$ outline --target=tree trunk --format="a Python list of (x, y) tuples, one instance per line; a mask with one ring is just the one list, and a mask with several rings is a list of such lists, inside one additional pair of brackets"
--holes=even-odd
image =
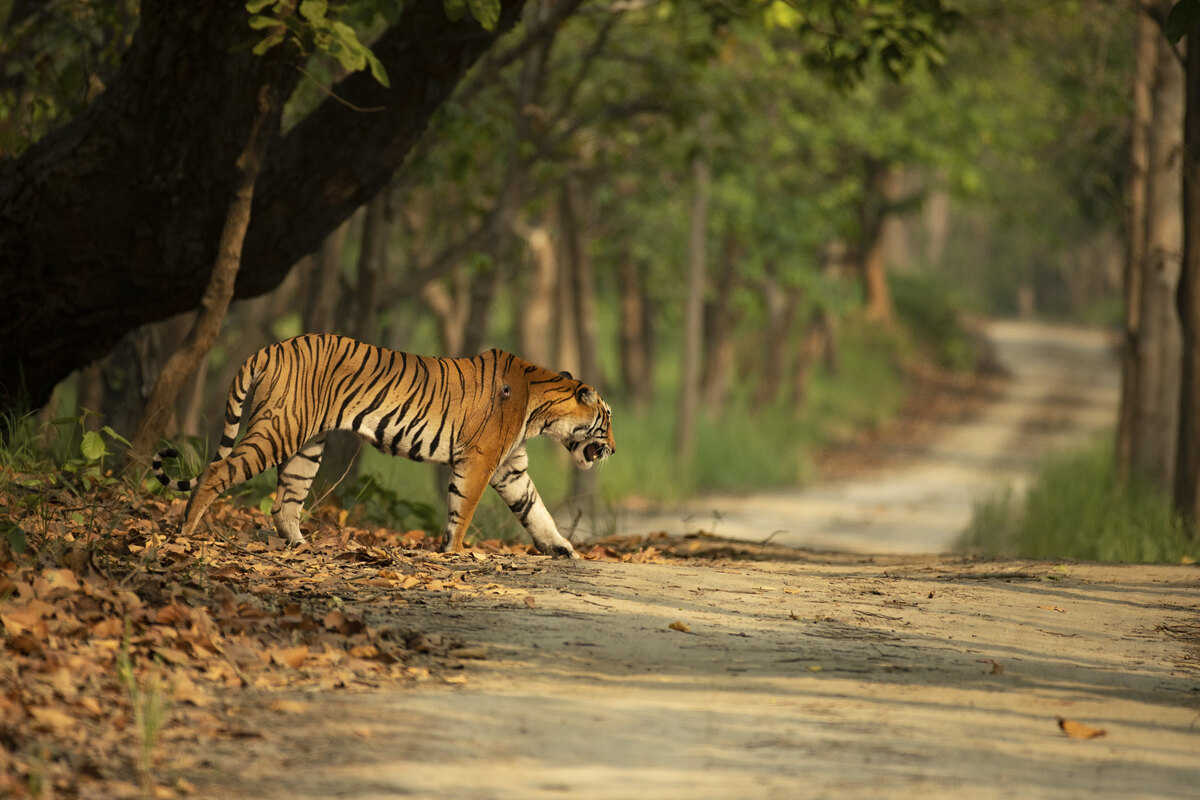
[(692, 158), (693, 196), (689, 227), (688, 254), (681, 369), (679, 384), (679, 412), (675, 445), (677, 460), (685, 467), (691, 463), (694, 447), (694, 432), (700, 389), (700, 374), (703, 327), (703, 297), (706, 280), (706, 246), (711, 169), (708, 154), (704, 151), (710, 119), (702, 118), (699, 123), (700, 147)]
[[(299, 80), (295, 48), (276, 47), (260, 58), (243, 46), (248, 37), (244, 0), (190, 2), (143, 0), (137, 30), (113, 80), (85, 115), (48, 135), (15, 159), (0, 161), (0, 275), (10, 313), (0, 318), (0, 406), (11, 406), (24, 390), (34, 407), (43, 404), (57, 380), (104, 354), (130, 329), (196, 307), (208, 284), (235, 179), (234, 163), (255, 117), (255, 96), (262, 85), (272, 86), (282, 105)], [(245, 268), (238, 276), (235, 295), (249, 298), (274, 288), (301, 256), (314, 251), (329, 233), (388, 182), (439, 107), (480, 54), (515, 23), (525, 0), (501, 0), (499, 23), (488, 32), (469, 16), (450, 21), (440, 0), (406, 3), (402, 18), (371, 45), (391, 76), (392, 89), (381, 87), (368, 73), (353, 73), (333, 87), (331, 97), (273, 144), (255, 191), (252, 224), (244, 239)]]
[(1183, 349), (1174, 493), (1174, 509), (1193, 526), (1200, 517), (1200, 165), (1200, 38), (1200, 28), (1194, 28), (1187, 37), (1184, 181), (1183, 209), (1184, 223), (1183, 263), (1177, 297), (1178, 310), (1182, 329)]
[(540, 226), (524, 232), (530, 263), (529, 268), (525, 271), (529, 282), (524, 292), (514, 294), (514, 302), (518, 304), (518, 312), (515, 316), (523, 358), (533, 363), (553, 368), (551, 342), (555, 309), (555, 298), (554, 293), (559, 270), (554, 246), (546, 226)]
[(902, 187), (901, 172), (894, 165), (871, 163), (867, 169), (867, 193), (862, 214), (863, 251), (861, 268), (865, 297), (865, 315), (868, 320), (883, 325), (891, 325), (894, 321), (894, 312), (887, 279), (887, 269), (884, 231), (891, 218), (895, 216), (895, 207), (901, 200)]
[(570, 306), (574, 332), (577, 345), (579, 373), (576, 377), (600, 389), (603, 382), (599, 373), (598, 330), (595, 278), (591, 256), (587, 244), (585, 201), (580, 177), (569, 177), (562, 185), (561, 208), (562, 238), (567, 259), (565, 266), (571, 273), (572, 302)]
[(1124, 270), (1124, 291), (1125, 305), (1122, 362), (1122, 385), (1114, 452), (1116, 471), (1120, 480), (1127, 481), (1132, 471), (1134, 413), (1137, 406), (1138, 368), (1137, 356), (1146, 237), (1146, 184), (1148, 164), (1148, 140), (1152, 117), (1151, 94), (1155, 78), (1157, 41), (1161, 34), (1158, 26), (1148, 13), (1138, 14), (1137, 51), (1132, 89), (1133, 99), (1133, 117), (1130, 136), (1130, 172), (1127, 190), (1126, 255)]
[(819, 356), (825, 347), (826, 332), (821, 312), (814, 311), (811, 316), (797, 347), (797, 351), (793, 374), (791, 403), (794, 413), (800, 415), (806, 408), (811, 377)]
[(220, 240), (217, 259), (194, 322), (183, 342), (168, 360), (157, 380), (130, 448), (131, 463), (147, 463), (152, 452), (164, 435), (179, 392), (203, 360), (217, 336), (234, 292), (234, 284), (241, 261), (243, 243), (249, 223), (255, 185), (272, 132), (278, 123), (279, 107), (268, 84), (261, 89), (258, 98), (258, 111), (243, 150), (236, 162), (237, 180)]
[(722, 256), (722, 266), (712, 295), (705, 304), (704, 321), (704, 350), (705, 360), (702, 379), (702, 395), (706, 406), (718, 413), (727, 402), (732, 379), (735, 350), (735, 342), (732, 334), (736, 319), (732, 300), (738, 273), (737, 265), (740, 255), (740, 245), (734, 235), (726, 234)]
[(621, 262), (619, 271), (620, 293), (620, 321), (619, 344), (621, 369), (626, 394), (633, 406), (639, 410), (648, 407), (653, 397), (653, 380), (651, 346), (650, 311), (641, 274), (634, 261), (631, 251), (626, 250)]
[(785, 290), (776, 276), (774, 266), (769, 264), (762, 282), (763, 299), (767, 320), (764, 341), (763, 363), (753, 402), (755, 408), (760, 410), (771, 404), (778, 395), (785, 376), (792, 328), (799, 297), (798, 292)]
[(1132, 462), (1134, 472), (1169, 493), (1173, 488), (1174, 464), (1177, 440), (1180, 387), (1180, 334), (1174, 294), (1179, 280), (1182, 243), (1182, 191), (1183, 71), (1173, 50), (1160, 35), (1153, 100), (1154, 123), (1150, 132), (1146, 206), (1146, 243), (1142, 275), (1137, 353), (1138, 383), (1133, 421)]
[(312, 260), (311, 268), (306, 277), (302, 328), (304, 333), (337, 333), (346, 330), (337, 318), (337, 313), (341, 291), (342, 256), (349, 227), (349, 220), (334, 230), (325, 240)]

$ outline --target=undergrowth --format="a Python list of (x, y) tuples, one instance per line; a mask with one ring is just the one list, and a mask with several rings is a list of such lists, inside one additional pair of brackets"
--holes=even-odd
[(1008, 489), (978, 503), (961, 543), (963, 549), (991, 557), (1056, 558), (1139, 563), (1188, 563), (1200, 558), (1200, 544), (1173, 510), (1167, 495), (1139, 482), (1120, 483), (1115, 475), (1111, 445), (1101, 441), (1079, 450), (1052, 457), (1043, 465), (1023, 497)]

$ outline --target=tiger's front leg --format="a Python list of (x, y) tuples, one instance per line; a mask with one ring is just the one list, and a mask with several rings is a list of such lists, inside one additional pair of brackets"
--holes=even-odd
[(572, 544), (558, 532), (555, 521), (545, 506), (527, 471), (528, 463), (526, 448), (522, 445), (493, 473), (490, 482), (529, 533), (536, 547), (541, 553), (560, 557), (579, 558)]

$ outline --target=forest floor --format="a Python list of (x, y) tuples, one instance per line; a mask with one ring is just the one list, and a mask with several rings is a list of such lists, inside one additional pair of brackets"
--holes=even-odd
[[(857, 460), (840, 483), (882, 486), (868, 525), (847, 526), (847, 547), (784, 547), (779, 542), (813, 506), (795, 492), (792, 518), (752, 521), (753, 502), (718, 516), (723, 539), (701, 532), (670, 536), (629, 525), (627, 534), (583, 547), (584, 561), (552, 560), (490, 542), (453, 557), (433, 553), (418, 535), (352, 529), (338, 519), (323, 521), (312, 544), (293, 551), (258, 533), (266, 518), (226, 506), (213, 515), (219, 535), (182, 542), (168, 533), (182, 501), (98, 501), (61, 519), (40, 506), (14, 515), (41, 555), (9, 558), (0, 577), (0, 793), (22, 796), (550, 798), (1045, 797), (1194, 797), (1200, 771), (1200, 568), (979, 560), (944, 554), (946, 537), (919, 555), (898, 544), (896, 508), (919, 507), (937, 500), (897, 500), (894, 480), (948, 442), (964, 441), (958, 465), (995, 465), (1015, 476), (1048, 436), (1083, 434), (1071, 397), (1090, 415), (1098, 405), (1074, 387), (1097, 382), (1092, 367), (1062, 383), (1053, 365), (1031, 369), (1020, 354), (1067, 350), (1067, 362), (1087, 363), (1070, 341), (1096, 344), (1092, 336), (1019, 325), (1006, 330), (1019, 346), (999, 353), (1013, 379), (993, 387), (967, 417), (911, 437), (897, 452)], [(1046, 398), (1042, 412), (1005, 403), (1024, 396)], [(748, 518), (750, 543), (727, 536)], [(857, 449), (890, 448), (903, 435)], [(960, 426), (995, 420), (965, 437)], [(97, 544), (83, 523), (107, 531)]]

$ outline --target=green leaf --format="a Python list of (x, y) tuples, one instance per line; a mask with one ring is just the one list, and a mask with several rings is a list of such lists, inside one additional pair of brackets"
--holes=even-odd
[(283, 24), (282, 20), (262, 15), (252, 15), (248, 22), (249, 26), (254, 29), (263, 29), (277, 26)]
[(95, 431), (89, 431), (84, 436), (81, 443), (81, 453), (88, 461), (95, 461), (106, 455), (106, 449), (104, 441), (100, 433)]
[(252, 51), (256, 55), (261, 55), (280, 43), (284, 40), (284, 34), (280, 33), (275, 33), (266, 37), (256, 44)]
[(447, 18), (455, 22), (461, 20), (467, 11), (467, 7), (466, 0), (444, 0), (444, 7)]
[(326, 20), (328, 9), (328, 3), (324, 0), (302, 0), (299, 7), (300, 15), (311, 22), (322, 22)]
[(265, 496), (259, 499), (258, 508), (262, 514), (267, 514), (271, 513), (273, 503), (273, 499), (269, 496)]
[(131, 446), (131, 443), (124, 437), (116, 432), (110, 427), (110, 426), (106, 425), (101, 428), (101, 433), (105, 434), (111, 439), (127, 446)]
[(4, 533), (10, 548), (17, 555), (25, 553), (28, 547), (25, 532), (15, 524), (10, 521), (4, 520), (0, 525), (4, 529)]
[(472, 15), (485, 30), (493, 31), (498, 24), (501, 10), (500, 0), (466, 0)]
[(1200, 23), (1200, 0), (1179, 0), (1169, 11), (1164, 27), (1164, 34), (1171, 43), (1177, 43)]
[(245, 5), (246, 10), (251, 14), (258, 14), (266, 7), (273, 4), (277, 0), (248, 0)]
[(390, 82), (386, 70), (383, 65), (375, 55), (369, 49), (365, 52), (370, 72), (377, 82), (386, 88), (390, 88)]

